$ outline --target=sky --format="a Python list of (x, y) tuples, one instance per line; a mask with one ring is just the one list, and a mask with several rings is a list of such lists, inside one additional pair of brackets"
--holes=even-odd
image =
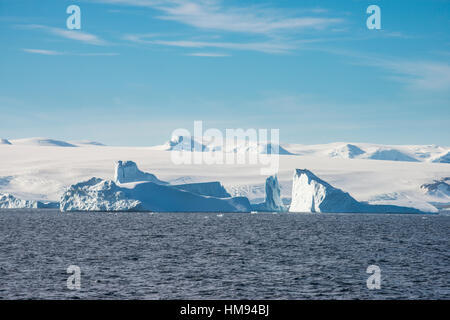
[[(450, 146), (450, 1), (437, 0), (409, 1), (358, 1), (354, 0), (336, 1), (166, 0), (106, 0), (76, 1), (54, 0), (0, 0), (0, 138), (48, 137), (67, 141), (94, 140), (110, 145), (146, 146), (164, 143), (178, 127), (193, 131), (193, 121), (202, 120), (204, 128), (231, 129), (235, 128), (280, 129), (280, 142), (310, 144), (344, 141), (390, 144), (429, 144)], [(69, 30), (65, 22), (70, 15), (65, 11), (69, 5), (78, 5), (81, 11), (81, 30)], [(367, 29), (366, 21), (370, 15), (366, 11), (369, 5), (378, 5), (381, 12), (381, 29)]]

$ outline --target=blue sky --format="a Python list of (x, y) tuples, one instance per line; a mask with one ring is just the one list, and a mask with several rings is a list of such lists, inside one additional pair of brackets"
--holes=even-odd
[[(433, 144), (450, 145), (450, 1), (315, 1), (123, 0), (75, 1), (53, 0), (0, 0), (0, 136), (9, 139), (37, 136), (68, 140), (96, 140), (112, 145), (152, 145), (164, 142), (177, 127), (192, 130), (194, 120), (203, 120), (205, 128), (279, 128), (281, 141), (309, 144), (341, 141), (395, 144)], [(76, 3), (81, 9), (81, 30), (68, 30), (66, 7)], [(368, 30), (366, 7), (376, 3), (381, 9), (381, 30)]]

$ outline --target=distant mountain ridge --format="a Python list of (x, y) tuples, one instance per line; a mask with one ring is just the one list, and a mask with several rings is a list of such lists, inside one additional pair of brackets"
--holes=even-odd
[[(211, 137), (203, 137), (203, 139), (196, 139), (192, 137), (174, 136), (164, 144), (148, 147), (151, 150), (168, 151), (181, 150), (193, 152), (211, 152), (244, 153), (271, 154), (298, 156), (308, 156), (337, 159), (360, 159), (390, 161), (417, 162), (446, 163), (450, 163), (450, 147), (439, 146), (435, 145), (389, 145), (366, 143), (356, 143), (340, 142), (314, 145), (292, 144), (280, 144), (267, 141), (256, 141), (240, 140), (229, 142), (214, 141)], [(68, 147), (106, 147), (103, 143), (85, 140), (83, 141), (65, 141), (48, 138), (26, 138), (24, 139), (0, 139), (0, 145), (25, 146)]]

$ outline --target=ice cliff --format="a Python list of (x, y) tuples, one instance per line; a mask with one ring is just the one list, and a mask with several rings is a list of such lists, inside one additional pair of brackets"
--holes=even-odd
[(173, 186), (163, 185), (152, 182), (142, 182), (128, 185), (128, 186), (118, 186), (115, 182), (96, 178), (93, 178), (88, 181), (79, 183), (69, 187), (63, 195), (60, 202), (60, 211), (145, 211), (168, 212), (248, 212), (252, 210), (248, 198), (240, 197), (219, 198), (197, 194), (192, 188), (190, 192), (180, 188), (183, 186)]
[(289, 212), (311, 212), (334, 213), (424, 213), (419, 210), (414, 208), (404, 207), (389, 205), (371, 205), (367, 203), (358, 201), (347, 193), (339, 189), (332, 186), (328, 183), (319, 178), (310, 171), (305, 169), (296, 169), (294, 173), (292, 189), (292, 199)]
[(125, 183), (143, 181), (148, 181), (160, 184), (168, 184), (160, 180), (153, 174), (143, 172), (139, 170), (135, 162), (131, 161), (117, 161), (115, 168), (114, 181), (117, 183)]

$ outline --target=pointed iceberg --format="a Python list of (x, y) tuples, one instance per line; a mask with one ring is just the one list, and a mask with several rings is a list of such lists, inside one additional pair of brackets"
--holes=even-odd
[(318, 213), (425, 213), (417, 209), (391, 205), (372, 205), (365, 202), (360, 202), (355, 199), (349, 194), (341, 190), (330, 185), (330, 184), (319, 178), (310, 171), (305, 169), (296, 169), (294, 173), (292, 189), (292, 198), (289, 212)]

